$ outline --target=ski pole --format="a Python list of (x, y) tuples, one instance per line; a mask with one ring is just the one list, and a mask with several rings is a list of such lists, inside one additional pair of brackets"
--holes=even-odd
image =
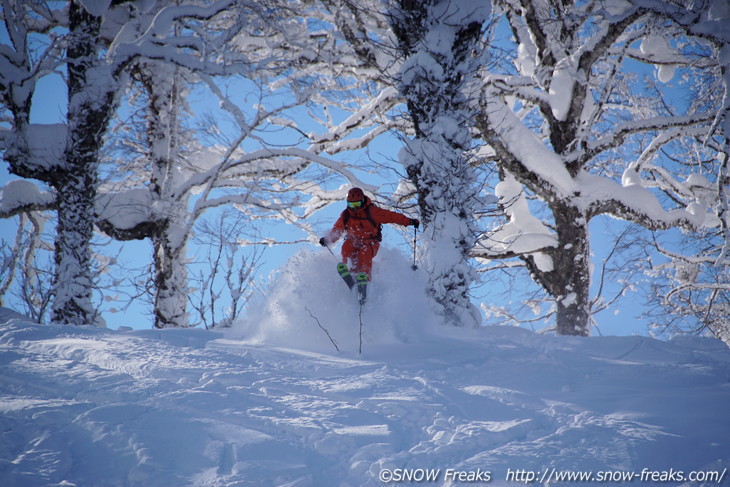
[(332, 250), (332, 249), (325, 243), (324, 238), (320, 240), (320, 245), (321, 245), (326, 248), (332, 254), (335, 259), (339, 261)]
[(326, 247), (327, 249), (333, 256), (333, 257), (337, 258), (336, 257), (334, 253), (329, 246), (325, 245), (325, 249)]
[(412, 270), (415, 270), (414, 271), (418, 269), (418, 267), (416, 263), (416, 259), (417, 239), (417, 233), (418, 227), (414, 225), (414, 230), (413, 251), (413, 261)]

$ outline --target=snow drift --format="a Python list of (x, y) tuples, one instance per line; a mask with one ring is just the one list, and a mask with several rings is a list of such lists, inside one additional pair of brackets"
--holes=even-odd
[[(590, 475), (568, 485), (592, 485), (598, 479), (634, 478), (629, 485), (659, 485), (649, 479), (672, 479), (662, 485), (717, 485), (728, 482), (730, 414), (730, 350), (717, 340), (689, 336), (665, 342), (645, 337), (544, 337), (519, 328), (487, 327), (476, 330), (441, 326), (423, 295), (419, 276), (397, 252), (385, 250), (377, 259), (370, 304), (363, 314), (366, 334), (363, 355), (357, 354), (356, 302), (334, 271), (334, 259), (322, 252), (301, 253), (281, 270), (267, 297), (261, 297), (246, 320), (233, 329), (214, 332), (197, 329), (145, 330), (141, 331), (35, 325), (15, 318), (0, 326), (0, 486), (278, 486), (317, 487), (382, 486), (384, 482), (420, 478), (418, 485), (455, 486), (488, 485), (560, 485), (559, 475)], [(338, 353), (304, 307), (314, 314), (340, 344)]]
[[(317, 351), (335, 351), (335, 347), (327, 336), (328, 332), (340, 350), (357, 352), (359, 345), (360, 310), (355, 290), (350, 291), (335, 270), (339, 259), (323, 249), (318, 251), (301, 251), (288, 261), (275, 275), (267, 292), (251, 305), (247, 317), (237, 324), (233, 333), (258, 343)], [(362, 310), (363, 334), (363, 352), (367, 351), (373, 345), (418, 341), (441, 321), (425, 294), (425, 277), (421, 271), (412, 271), (410, 263), (400, 251), (382, 246), (374, 261), (372, 281), (368, 287), (368, 300)]]

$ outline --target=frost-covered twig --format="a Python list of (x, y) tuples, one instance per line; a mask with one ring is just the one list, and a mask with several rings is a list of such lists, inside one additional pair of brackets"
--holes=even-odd
[(309, 308), (305, 306), (305, 309), (316, 322), (319, 327), (323, 330), (337, 351), (339, 351), (339, 347), (335, 341), (331, 336), (327, 329), (323, 327), (318, 318), (313, 314)]

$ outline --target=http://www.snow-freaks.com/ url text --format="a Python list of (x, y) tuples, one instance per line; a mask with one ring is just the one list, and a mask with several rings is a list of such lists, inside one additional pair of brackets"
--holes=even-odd
[[(670, 469), (666, 470), (654, 470), (647, 468), (637, 471), (608, 470), (594, 472), (590, 471), (562, 470), (555, 468), (537, 470), (508, 468), (504, 480), (510, 482), (526, 484), (537, 483), (541, 485), (563, 482), (628, 483), (635, 482), (653, 483), (680, 482), (700, 482), (720, 484), (725, 480), (727, 473), (727, 468), (715, 471), (710, 470), (686, 471)], [(479, 469), (465, 470), (450, 468), (385, 468), (380, 471), (379, 476), (380, 481), (386, 484), (393, 483), (406, 483), (455, 482), (481, 484), (490, 483), (496, 479), (492, 471)]]

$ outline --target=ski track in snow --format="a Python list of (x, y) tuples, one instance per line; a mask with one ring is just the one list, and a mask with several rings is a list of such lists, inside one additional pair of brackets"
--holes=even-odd
[[(223, 332), (196, 330), (113, 331), (93, 328), (42, 326), (14, 320), (0, 326), (0, 486), (371, 486), (384, 485), (377, 477), (383, 468), (429, 468), (492, 471), (492, 485), (516, 485), (506, 481), (506, 469), (594, 471), (689, 470), (720, 469), (730, 466), (730, 414), (730, 350), (717, 340), (685, 338), (664, 342), (645, 337), (575, 338), (540, 336), (519, 328), (488, 327), (474, 331), (436, 326), (429, 309), (410, 310), (411, 323), (395, 323), (373, 305), (364, 314), (369, 333), (362, 356), (357, 354), (356, 306), (341, 305), (335, 321), (330, 300), (349, 297), (337, 291), (313, 301), (311, 285), (292, 289), (287, 300), (276, 284), (259, 309), (279, 308), (279, 314), (252, 313), (257, 320)], [(305, 300), (342, 345), (338, 353), (305, 311), (295, 308)], [(295, 260), (299, 269), (321, 262), (321, 254)], [(373, 297), (397, 291), (374, 281)], [(438, 481), (419, 485), (475, 485), (471, 483), (450, 483), (441, 475)], [(399, 292), (400, 299), (418, 300), (413, 288)], [(285, 269), (280, 281), (289, 286), (292, 279)], [(387, 252), (380, 263), (399, 260)], [(396, 313), (397, 320), (407, 320), (407, 314)]]

